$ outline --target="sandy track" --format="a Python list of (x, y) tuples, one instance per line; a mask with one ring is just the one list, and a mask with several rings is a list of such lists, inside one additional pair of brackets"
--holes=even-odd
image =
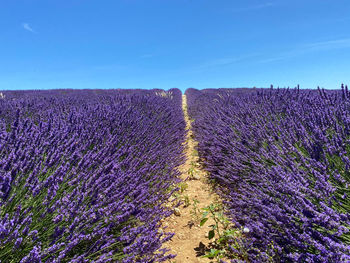
[[(187, 206), (183, 205), (179, 207), (180, 213), (179, 217), (174, 214), (167, 219), (164, 223), (164, 226), (168, 226), (167, 232), (174, 232), (175, 236), (163, 246), (170, 249), (172, 254), (177, 254), (177, 257), (168, 262), (184, 263), (201, 262), (212, 262), (210, 259), (200, 257), (204, 254), (205, 247), (210, 242), (206, 236), (210, 229), (208, 226), (213, 223), (211, 219), (202, 227), (198, 226), (202, 215), (197, 213), (198, 217), (194, 215), (194, 200), (198, 201), (198, 209), (206, 207), (213, 203), (217, 203), (218, 197), (211, 189), (207, 182), (206, 172), (200, 167), (198, 155), (196, 153), (195, 148), (198, 143), (194, 140), (191, 128), (191, 123), (187, 111), (186, 95), (183, 95), (183, 109), (188, 132), (187, 137), (187, 144), (185, 149), (185, 153), (187, 158), (186, 162), (178, 169), (181, 171), (181, 178), (183, 181), (183, 186), (187, 184), (187, 188), (181, 193), (179, 198), (183, 200), (187, 197), (191, 205)], [(190, 176), (189, 170), (193, 170), (193, 174), (196, 179)]]

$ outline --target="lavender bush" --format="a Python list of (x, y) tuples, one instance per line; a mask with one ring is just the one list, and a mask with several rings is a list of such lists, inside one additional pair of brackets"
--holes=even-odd
[(96, 90), (75, 91), (69, 90), (45, 91), (4, 91), (0, 103), (0, 262), (149, 262), (164, 261), (167, 257), (160, 246), (173, 235), (160, 231), (160, 220), (171, 213), (164, 205), (174, 189), (178, 174), (174, 168), (183, 162), (182, 146), (185, 136), (185, 125), (181, 108), (181, 92), (175, 88), (167, 92), (160, 90), (145, 91), (117, 90), (106, 91)]
[[(220, 186), (216, 188), (222, 196), (228, 211), (228, 215), (236, 227), (247, 229), (243, 242), (250, 262), (350, 262), (350, 94), (347, 87), (337, 91), (288, 89), (270, 89), (240, 90), (228, 89), (199, 91), (192, 88), (186, 91), (190, 115), (194, 120), (193, 127), (195, 136), (199, 143), (198, 150), (204, 165), (212, 178)], [(239, 254), (231, 245), (232, 256)]]

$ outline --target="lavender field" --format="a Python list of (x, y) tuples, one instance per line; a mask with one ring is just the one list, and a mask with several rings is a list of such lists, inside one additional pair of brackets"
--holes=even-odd
[[(242, 241), (249, 262), (350, 262), (350, 103), (350, 94), (346, 86), (337, 91), (286, 89), (266, 89), (256, 90), (250, 89), (186, 90), (190, 116), (194, 119), (193, 130), (199, 143), (199, 154), (212, 180), (217, 183), (216, 190), (221, 194), (227, 209), (227, 214), (236, 227), (245, 227), (250, 230), (246, 239)], [(240, 257), (242, 252), (229, 245), (230, 255)]]
[(161, 261), (165, 260), (164, 251), (160, 250), (161, 244), (170, 238), (172, 234), (159, 231), (161, 219), (171, 213), (163, 204), (173, 192), (178, 173), (175, 169), (183, 160), (182, 152), (185, 133), (185, 125), (181, 108), (181, 92), (175, 89), (165, 92), (160, 90), (146, 91), (137, 90), (113, 91), (74, 91), (70, 90), (52, 91), (13, 91), (3, 92), (3, 97), (0, 101), (0, 261), (28, 263), (43, 262), (146, 262)]
[[(187, 159), (184, 154), (187, 130), (182, 107), (182, 92), (177, 89), (165, 90), (60, 90), (38, 91), (3, 91), (0, 98), (0, 262), (126, 262), (183, 262), (171, 261), (175, 256), (162, 246), (178, 233), (169, 232), (162, 222), (174, 213), (174, 201), (170, 202), (179, 190), (181, 183), (178, 167)], [(339, 90), (302, 90), (298, 89), (188, 89), (185, 93), (194, 136), (198, 143), (197, 147), (200, 163), (208, 173), (211, 184), (222, 200), (224, 212), (235, 229), (246, 229), (238, 241), (232, 237), (228, 242), (225, 254), (230, 262), (350, 262), (350, 93), (346, 86)]]

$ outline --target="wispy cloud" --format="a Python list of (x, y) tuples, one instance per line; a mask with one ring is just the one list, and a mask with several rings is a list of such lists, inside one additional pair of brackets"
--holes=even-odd
[(239, 65), (239, 63), (253, 61), (261, 55), (259, 54), (254, 53), (256, 54), (242, 55), (234, 57), (228, 57), (218, 58), (210, 60), (208, 60), (196, 65), (194, 65), (186, 69), (189, 72), (203, 72), (217, 68), (229, 66), (234, 65)]
[(287, 59), (295, 57), (300, 56), (314, 52), (328, 51), (333, 50), (345, 48), (350, 48), (350, 38), (341, 38), (343, 39), (339, 39), (324, 41), (308, 43), (301, 45), (290, 50), (285, 52), (283, 52), (273, 57), (271, 57), (259, 60), (258, 63), (268, 63)]
[(34, 31), (34, 29), (27, 23), (22, 23), (22, 27), (26, 30), (32, 33), (36, 33), (36, 31)]
[(310, 43), (306, 45), (305, 44), (305, 49), (316, 50), (330, 50), (334, 49), (345, 48), (350, 47), (350, 38), (342, 38), (344, 39), (339, 39), (326, 41)]
[(255, 5), (239, 8), (234, 9), (233, 11), (236, 12), (241, 12), (253, 10), (257, 10), (266, 8), (275, 6), (275, 3), (273, 2), (267, 2), (263, 3)]
[(276, 4), (272, 2), (267, 2), (265, 3), (260, 4), (253, 6), (246, 8), (248, 9), (260, 9), (274, 6)]
[(253, 59), (253, 58), (258, 56), (258, 54), (251, 54), (249, 55), (241, 56), (230, 58), (220, 58), (205, 62), (198, 66), (198, 69), (205, 69), (214, 67), (218, 67), (223, 66), (230, 65)]
[(240, 61), (240, 58), (218, 58), (220, 59), (216, 59), (209, 61), (205, 62), (198, 67), (203, 69), (206, 68), (216, 67), (219, 66), (223, 66), (232, 64), (236, 63)]
[(209, 69), (237, 64), (244, 62), (247, 63), (270, 63), (298, 57), (315, 52), (325, 52), (327, 51), (345, 48), (350, 48), (350, 38), (342, 38), (340, 39), (336, 39), (324, 41), (315, 42), (307, 43), (292, 47), (288, 50), (277, 52), (269, 56), (268, 54), (256, 53), (251, 54), (242, 56), (221, 58), (210, 60), (196, 66), (193, 70), (198, 71), (204, 71)]

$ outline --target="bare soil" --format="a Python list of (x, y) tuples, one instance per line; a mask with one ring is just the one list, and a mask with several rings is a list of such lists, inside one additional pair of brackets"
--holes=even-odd
[[(207, 236), (209, 229), (209, 225), (213, 224), (210, 218), (207, 223), (201, 227), (199, 226), (201, 215), (198, 209), (201, 209), (219, 201), (218, 196), (212, 191), (207, 179), (207, 174), (200, 165), (198, 155), (195, 149), (197, 144), (193, 137), (190, 120), (187, 111), (186, 95), (183, 95), (183, 109), (188, 131), (185, 152), (187, 159), (185, 163), (178, 169), (181, 171), (182, 186), (187, 184), (187, 188), (176, 197), (184, 201), (186, 199), (190, 201), (190, 205), (186, 207), (186, 202), (179, 207), (178, 215), (173, 214), (162, 224), (167, 227), (166, 232), (175, 232), (175, 236), (162, 247), (170, 249), (170, 254), (176, 254), (177, 257), (167, 262), (185, 263), (200, 262), (213, 262), (209, 259), (201, 257), (205, 252), (209, 243)], [(195, 211), (194, 200), (198, 201), (198, 208), (196, 214)]]

